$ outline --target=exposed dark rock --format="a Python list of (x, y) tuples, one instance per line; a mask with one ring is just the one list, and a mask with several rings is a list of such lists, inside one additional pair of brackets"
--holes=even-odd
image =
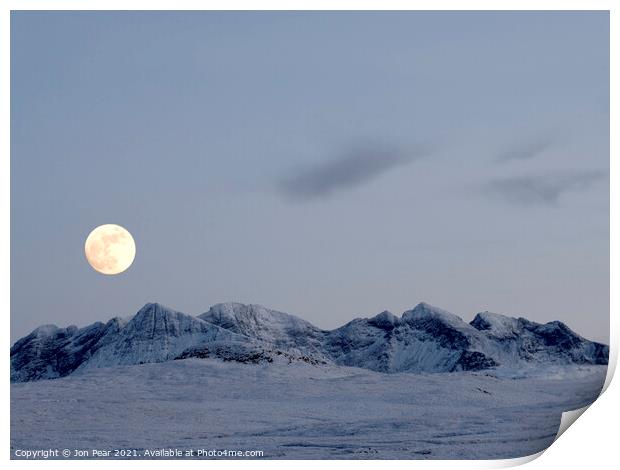
[(234, 303), (216, 305), (205, 314), (195, 317), (178, 312), (156, 303), (148, 303), (126, 323), (116, 317), (105, 324), (98, 322), (84, 328), (43, 326), (16, 342), (11, 349), (11, 381), (24, 381), (57, 378), (88, 368), (148, 363), (193, 357), (210, 358), (254, 364), (283, 360), (291, 362), (304, 362), (315, 365), (328, 363), (365, 368), (382, 372), (432, 372), (477, 371), (499, 367), (518, 368), (528, 364), (608, 364), (609, 346), (584, 339), (560, 321), (541, 324), (521, 318), (513, 318), (487, 312), (479, 313), (469, 325), (456, 315), (423, 303), (397, 317), (386, 311), (370, 318), (358, 318), (337, 329), (329, 331), (322, 330), (299, 318), (259, 306)]
[(499, 365), (496, 361), (482, 353), (475, 351), (463, 351), (452, 371), (462, 370), (463, 371), (477, 371), (495, 367)]

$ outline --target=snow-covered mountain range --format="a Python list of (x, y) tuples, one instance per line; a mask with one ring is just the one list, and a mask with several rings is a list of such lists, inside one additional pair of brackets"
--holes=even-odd
[(302, 361), (317, 365), (329, 363), (363, 368), (381, 372), (446, 372), (500, 368), (520, 368), (541, 366), (547, 364), (608, 364), (608, 346), (584, 339), (561, 322), (537, 323), (521, 318), (514, 318), (488, 312), (479, 313), (469, 324), (455, 315), (422, 302), (399, 317), (386, 311), (370, 318), (358, 318), (334, 330), (323, 330), (298, 317), (259, 306), (236, 303), (217, 304), (197, 317), (181, 313), (156, 303), (148, 303), (129, 320), (114, 318), (105, 323), (98, 322), (80, 329), (74, 326), (62, 328), (52, 325), (41, 326), (14, 344), (11, 349), (11, 382), (21, 382), (62, 377), (81, 370), (123, 365), (161, 362), (192, 357), (215, 357), (223, 360), (249, 363), (272, 362), (276, 360)]

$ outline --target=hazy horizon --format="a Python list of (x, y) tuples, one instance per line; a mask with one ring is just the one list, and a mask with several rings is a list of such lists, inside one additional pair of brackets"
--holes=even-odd
[[(333, 329), (357, 317), (369, 317), (387, 309), (397, 315), (423, 301), (471, 320), (476, 312), (489, 311), (543, 323), (558, 319), (588, 339), (609, 343), (609, 12), (30, 12), (11, 13), (11, 337), (13, 342), (42, 324), (81, 325), (135, 314), (146, 302), (158, 302), (194, 316), (221, 302), (254, 303), (296, 315), (323, 329)], [(84, 257), (84, 241), (94, 227), (108, 223), (120, 224), (132, 233), (138, 251), (133, 266), (118, 276), (95, 273)]]

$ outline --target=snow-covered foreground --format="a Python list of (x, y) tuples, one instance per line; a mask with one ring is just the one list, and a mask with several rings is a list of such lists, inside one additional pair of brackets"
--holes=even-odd
[(358, 368), (279, 361), (263, 364), (246, 364), (194, 358), (169, 362), (88, 370), (62, 379), (11, 384), (11, 442), (13, 459), (16, 450), (53, 449), (105, 450), (122, 449), (133, 450), (143, 459), (144, 452), (163, 449), (263, 450), (263, 458), (314, 459), (368, 458), (377, 459), (487, 459), (520, 457), (540, 451), (552, 444), (557, 432), (562, 411), (583, 407), (596, 399), (604, 381), (607, 366), (562, 366), (525, 378), (493, 377), (493, 371), (426, 374), (397, 373), (385, 374)]

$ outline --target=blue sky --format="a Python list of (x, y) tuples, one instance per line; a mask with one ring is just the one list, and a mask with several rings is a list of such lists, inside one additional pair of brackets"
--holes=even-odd
[[(489, 310), (539, 321), (562, 320), (586, 337), (607, 342), (609, 325), (609, 17), (607, 12), (213, 13), (13, 12), (11, 24), (11, 332), (14, 340), (43, 323), (84, 325), (118, 315), (128, 316), (152, 300), (195, 315), (215, 303), (230, 300), (255, 303), (294, 313), (323, 328), (334, 328), (356, 316), (369, 316), (386, 309), (398, 314), (423, 300), (471, 319), (477, 311)], [(113, 222), (130, 229), (138, 246), (135, 263), (126, 273), (111, 277), (96, 273), (85, 261), (82, 244), (92, 227)]]

